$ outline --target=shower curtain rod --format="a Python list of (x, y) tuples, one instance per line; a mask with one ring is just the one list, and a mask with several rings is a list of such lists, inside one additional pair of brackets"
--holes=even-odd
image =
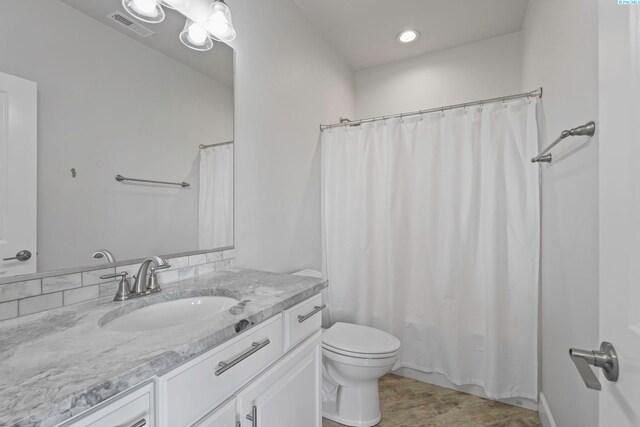
[(363, 123), (365, 123), (394, 118), (400, 118), (424, 114), (442, 111), (468, 107), (473, 106), (524, 98), (542, 98), (543, 88), (541, 87), (534, 91), (501, 97), (488, 99), (466, 103), (446, 106), (398, 114), (368, 118), (352, 121), (347, 121), (345, 120), (337, 123), (326, 125), (320, 124), (320, 130), (322, 131), (333, 128), (347, 126), (357, 126)]

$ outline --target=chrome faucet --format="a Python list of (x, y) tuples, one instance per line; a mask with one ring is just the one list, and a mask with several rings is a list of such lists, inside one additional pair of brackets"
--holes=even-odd
[(109, 250), (105, 249), (101, 249), (93, 253), (92, 257), (98, 259), (99, 259), (104, 257), (108, 263), (112, 263), (116, 262), (114, 255)]
[[(157, 283), (156, 271), (169, 268), (171, 266), (163, 258), (156, 256), (151, 256), (153, 257), (146, 258), (141, 265), (139, 270), (136, 276), (134, 276), (134, 281), (131, 289), (131, 293), (136, 294), (140, 294), (155, 293), (160, 291), (160, 287)], [(148, 279), (148, 271), (151, 267), (151, 276)]]
[[(169, 268), (171, 266), (162, 257), (154, 256), (145, 259), (141, 265), (137, 275), (133, 277), (134, 281), (132, 285), (127, 277), (128, 273), (124, 272), (106, 275), (99, 277), (104, 280), (115, 278), (120, 278), (116, 295), (113, 301), (125, 301), (129, 299), (152, 294), (161, 291), (155, 271)], [(148, 270), (152, 271), (148, 277)]]

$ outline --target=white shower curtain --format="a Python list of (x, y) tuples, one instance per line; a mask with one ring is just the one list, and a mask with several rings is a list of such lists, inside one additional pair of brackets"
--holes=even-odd
[(423, 115), (326, 130), (322, 134), (323, 227), (325, 272), (329, 280), (330, 320), (352, 322), (379, 328), (397, 336), (403, 344), (398, 366), (445, 374), (454, 385), (473, 384), (483, 387), (487, 396), (494, 398), (522, 397), (537, 400), (537, 318), (539, 251), (539, 204), (538, 167), (529, 161), (537, 152), (536, 100), (518, 100)]
[(200, 166), (199, 171), (200, 179), (199, 202), (199, 249), (208, 249), (233, 246), (233, 222), (233, 143), (206, 148), (200, 150)]

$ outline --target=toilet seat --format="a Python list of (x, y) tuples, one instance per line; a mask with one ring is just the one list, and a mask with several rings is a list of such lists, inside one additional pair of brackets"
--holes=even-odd
[(397, 359), (399, 352), (399, 350), (394, 353), (374, 355), (366, 355), (354, 353), (342, 352), (336, 350), (330, 347), (324, 346), (323, 347), (322, 353), (324, 357), (349, 365), (358, 366), (382, 366), (390, 363), (389, 361)]
[(387, 333), (374, 328), (358, 325), (339, 322), (324, 332), (323, 337), (323, 348), (331, 352), (344, 356), (362, 359), (382, 359), (394, 357), (398, 354), (401, 346), (400, 341), (395, 337)]

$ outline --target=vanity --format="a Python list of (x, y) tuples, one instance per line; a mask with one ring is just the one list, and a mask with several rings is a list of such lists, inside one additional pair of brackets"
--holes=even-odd
[[(115, 302), (109, 297), (0, 323), (0, 334), (8, 339), (2, 341), (3, 367), (11, 367), (0, 380), (0, 398), (5, 404), (0, 411), (0, 424), (13, 426), (178, 427), (183, 426), (214, 427), (321, 426), (321, 313), (323, 308), (320, 291), (328, 285), (321, 279), (246, 270), (230, 270), (170, 284), (158, 294), (123, 302)], [(175, 325), (160, 324), (132, 325), (130, 331), (109, 325), (155, 306), (170, 317), (175, 315)], [(207, 301), (208, 316), (199, 313), (189, 320), (182, 311), (170, 306), (185, 300), (198, 312), (197, 302)], [(217, 298), (221, 299), (217, 314), (214, 306)]]

